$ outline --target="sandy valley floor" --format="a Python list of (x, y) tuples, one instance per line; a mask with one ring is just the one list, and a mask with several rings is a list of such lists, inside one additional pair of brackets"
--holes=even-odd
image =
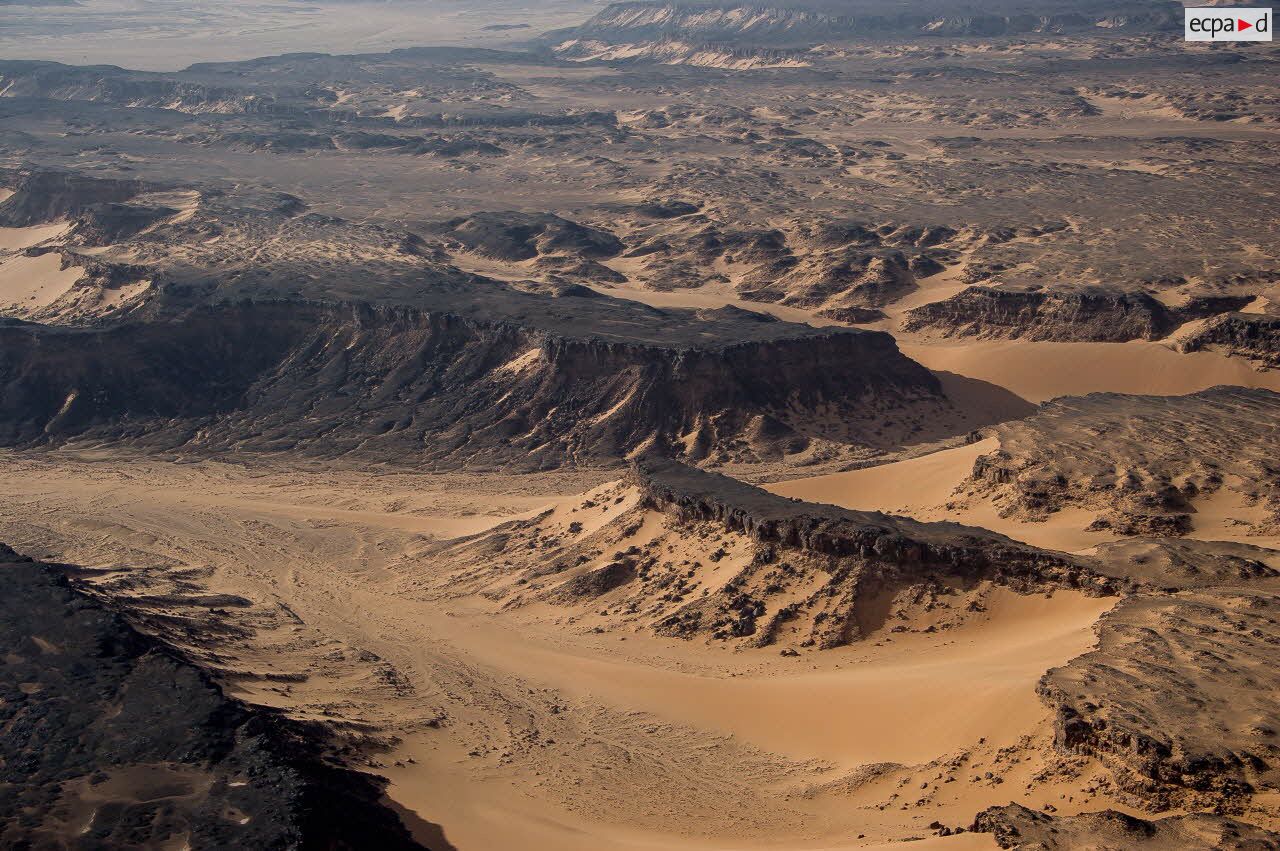
[[(244, 696), (400, 741), (375, 767), (393, 780), (389, 794), (425, 835), (461, 848), (848, 848), (930, 833), (928, 823), (965, 824), (978, 808), (1014, 799), (1065, 811), (1109, 803), (1088, 761), (1053, 758), (1047, 746), (1050, 719), (1033, 691), (1039, 676), (1092, 646), (1092, 624), (1114, 601), (1059, 592), (1049, 599), (990, 589), (983, 619), (939, 635), (893, 636), (847, 648), (788, 659), (766, 649), (735, 653), (703, 643), (541, 625), (529, 617), (497, 614), (480, 599), (440, 603), (415, 598), (404, 578), (432, 568), (419, 554), (431, 539), (472, 533), (582, 492), (600, 481), (582, 476), (470, 477), (464, 493), (457, 477), (118, 459), (60, 454), (4, 456), (0, 484), (7, 494), (0, 536), (34, 555), (109, 569), (93, 578), (158, 604), (192, 604), (198, 591), (244, 597), (226, 620), (247, 627), (204, 651)], [(931, 841), (953, 849), (994, 847), (987, 838), (963, 836)]]

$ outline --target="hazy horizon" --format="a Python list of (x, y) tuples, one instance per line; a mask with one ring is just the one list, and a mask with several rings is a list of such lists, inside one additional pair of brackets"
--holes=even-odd
[[(44, 60), (76, 65), (114, 65), (134, 70), (176, 71), (198, 62), (235, 61), (294, 52), (363, 53), (419, 46), (499, 47), (514, 44), (548, 30), (581, 23), (606, 4), (597, 0), (552, 0), (533, 8), (499, 0), (479, 4), (444, 0), (401, 0), (397, 2), (335, 2), (240, 0), (212, 7), (187, 0), (82, 0), (76, 4), (4, 5), (5, 24), (0, 27), (0, 57), (11, 60)], [(491, 25), (528, 25), (519, 29), (485, 30)]]

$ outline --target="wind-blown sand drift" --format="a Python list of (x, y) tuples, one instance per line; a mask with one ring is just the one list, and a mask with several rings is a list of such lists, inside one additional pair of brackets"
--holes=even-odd
[[(351, 474), (284, 472), (250, 477), (233, 467), (148, 464), (146, 472), (103, 462), (27, 462), (10, 455), (5, 484), (19, 494), (0, 533), (110, 571), (94, 581), (136, 596), (143, 621), (169, 610), (200, 615), (179, 600), (193, 595), (189, 583), (256, 601), (234, 617), (251, 632), (214, 641), (192, 634), (198, 657), (214, 652), (244, 695), (310, 717), (337, 716), (399, 735), (405, 743), (378, 768), (392, 778), (392, 798), (442, 827), (457, 847), (500, 847), (522, 835), (524, 847), (567, 848), (655, 847), (838, 847), (851, 832), (888, 838), (937, 818), (964, 825), (979, 808), (1015, 797), (1037, 807), (1066, 787), (1044, 780), (1017, 794), (1051, 754), (1048, 710), (1034, 694), (1040, 675), (1093, 646), (1092, 623), (1114, 600), (1061, 591), (1046, 599), (979, 585), (974, 590), (984, 610), (951, 631), (898, 635), (798, 660), (762, 650), (739, 656), (675, 639), (543, 624), (537, 612), (493, 617), (482, 600), (429, 601), (404, 592), (406, 581), (424, 575), (422, 524), (411, 507), (373, 513), (350, 510), (387, 499), (377, 479)], [(907, 777), (914, 786), (941, 773), (957, 776), (905, 811), (885, 806)], [(1010, 780), (1002, 786), (981, 778), (1001, 747), (1022, 752), (1019, 763), (995, 763)], [(365, 680), (361, 655), (380, 660), (388, 679)], [(763, 808), (759, 782), (790, 790)], [(431, 493), (430, 478), (404, 479), (405, 492)], [(457, 499), (436, 490), (435, 514)], [(919, 723), (909, 735), (896, 723), (906, 713)], [(519, 510), (529, 497), (494, 502)], [(796, 688), (823, 699), (795, 702)], [(325, 494), (346, 494), (336, 507)]]

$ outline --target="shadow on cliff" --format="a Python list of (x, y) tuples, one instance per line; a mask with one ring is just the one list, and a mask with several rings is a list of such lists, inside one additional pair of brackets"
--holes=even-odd
[(1003, 387), (992, 383), (944, 371), (933, 371), (942, 384), (943, 392), (959, 411), (967, 415), (966, 423), (972, 429), (1027, 417), (1037, 410), (1037, 406)]
[(397, 814), (410, 833), (413, 839), (431, 851), (459, 851), (446, 837), (442, 826), (425, 820), (421, 816), (390, 798), (384, 796), (382, 803)]

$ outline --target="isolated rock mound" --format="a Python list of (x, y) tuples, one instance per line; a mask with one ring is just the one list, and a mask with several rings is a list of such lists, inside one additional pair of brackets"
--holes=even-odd
[(435, 226), (432, 231), (453, 239), (464, 249), (485, 256), (508, 261), (522, 261), (559, 253), (566, 253), (589, 259), (600, 259), (615, 256), (622, 251), (623, 245), (613, 234), (550, 214), (506, 211), (502, 212), (482, 212), (446, 221)]
[(332, 766), (322, 758), (322, 733), (230, 699), (203, 673), (154, 640), (133, 630), (116, 614), (71, 587), (57, 568), (24, 559), (0, 544), (0, 730), (0, 843), (7, 847), (206, 847), (274, 849), (421, 849), (392, 811), (380, 805), (384, 782), (373, 776)]

